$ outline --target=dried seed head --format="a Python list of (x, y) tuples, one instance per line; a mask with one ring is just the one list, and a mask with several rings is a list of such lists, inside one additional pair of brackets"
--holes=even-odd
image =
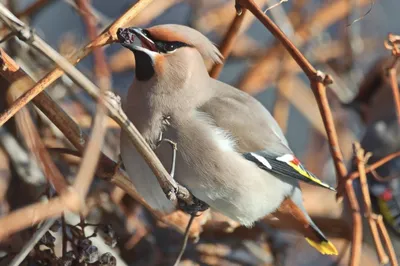
[(86, 239), (79, 240), (78, 243), (78, 247), (81, 249), (86, 249), (90, 246), (92, 245), (92, 241), (88, 239), (84, 238)]
[(117, 243), (117, 239), (116, 234), (114, 230), (110, 224), (105, 224), (107, 225), (103, 225), (99, 226), (100, 232), (103, 238), (104, 238), (105, 244), (113, 248), (115, 247)]
[(56, 239), (55, 238), (48, 230), (43, 236), (41, 239), (39, 243), (48, 247), (53, 247)]
[(109, 252), (102, 254), (99, 261), (101, 266), (116, 266), (116, 258)]
[(61, 224), (59, 220), (56, 220), (52, 226), (50, 227), (50, 231), (55, 232), (55, 233), (58, 232), (59, 228), (60, 230)]
[(93, 263), (97, 261), (98, 261), (99, 257), (98, 248), (95, 246), (92, 245), (88, 247), (87, 248), (82, 250), (80, 256), (82, 261), (84, 261), (87, 263)]

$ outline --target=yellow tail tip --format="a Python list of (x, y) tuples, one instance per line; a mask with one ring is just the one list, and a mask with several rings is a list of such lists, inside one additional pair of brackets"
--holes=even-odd
[(321, 254), (328, 255), (338, 255), (337, 249), (335, 247), (332, 243), (328, 241), (326, 243), (325, 241), (318, 243), (309, 239), (310, 238), (305, 238), (308, 243), (313, 247), (318, 250)]

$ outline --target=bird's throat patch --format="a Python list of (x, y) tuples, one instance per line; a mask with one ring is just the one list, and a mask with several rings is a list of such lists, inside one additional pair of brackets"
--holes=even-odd
[(136, 74), (136, 79), (140, 81), (146, 81), (152, 78), (155, 73), (153, 62), (150, 56), (144, 52), (138, 50), (134, 50), (133, 52), (135, 56), (136, 65), (135, 76)]

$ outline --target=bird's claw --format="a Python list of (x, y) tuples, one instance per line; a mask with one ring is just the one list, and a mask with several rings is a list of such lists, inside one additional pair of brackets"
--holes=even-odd
[(178, 205), (180, 209), (186, 213), (191, 215), (195, 215), (199, 212), (202, 212), (208, 209), (209, 207), (209, 205), (205, 203), (194, 197), (192, 198), (192, 202), (190, 203), (188, 203), (186, 199), (182, 199), (177, 193), (178, 203)]
[(115, 109), (120, 109), (121, 107), (121, 97), (113, 92), (111, 91), (106, 91), (104, 94), (105, 100), (111, 104), (115, 107), (117, 108)]

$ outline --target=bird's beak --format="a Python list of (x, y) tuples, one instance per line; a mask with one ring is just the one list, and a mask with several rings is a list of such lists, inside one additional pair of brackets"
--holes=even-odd
[[(128, 28), (119, 28), (117, 31), (117, 36), (120, 43), (125, 47), (131, 50), (140, 50), (144, 49), (149, 50), (153, 52), (158, 52), (157, 46), (155, 44), (152, 40), (143, 33), (143, 29), (136, 27), (132, 27)], [(140, 40), (141, 46), (135, 44), (134, 45), (135, 37)]]

